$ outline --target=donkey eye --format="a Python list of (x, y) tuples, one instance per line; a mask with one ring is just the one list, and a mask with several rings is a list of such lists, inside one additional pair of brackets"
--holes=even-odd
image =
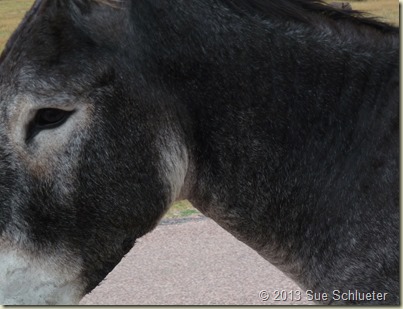
[(35, 117), (35, 121), (37, 126), (42, 127), (46, 127), (51, 126), (52, 128), (61, 125), (72, 113), (72, 111), (67, 111), (59, 109), (48, 108), (44, 109), (39, 109)]
[(29, 124), (27, 128), (26, 141), (28, 142), (36, 135), (42, 130), (51, 129), (56, 128), (62, 125), (75, 111), (68, 111), (60, 109), (50, 108), (45, 108), (37, 111), (37, 112), (33, 120)]

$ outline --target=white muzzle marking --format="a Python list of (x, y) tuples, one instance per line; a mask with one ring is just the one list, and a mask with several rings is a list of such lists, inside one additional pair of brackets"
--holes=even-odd
[(77, 304), (83, 296), (83, 287), (79, 277), (79, 262), (73, 268), (71, 263), (66, 263), (63, 258), (52, 256), (46, 258), (30, 257), (19, 250), (13, 250), (5, 251), (3, 248), (0, 252), (0, 304), (7, 305), (70, 305)]

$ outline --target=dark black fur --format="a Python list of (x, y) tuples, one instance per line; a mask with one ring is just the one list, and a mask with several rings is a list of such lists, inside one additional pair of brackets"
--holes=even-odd
[[(66, 92), (93, 104), (95, 112), (88, 133), (88, 140), (79, 151), (79, 161), (73, 193), (65, 197), (55, 190), (52, 179), (42, 180), (29, 175), (13, 155), (0, 148), (4, 167), (0, 171), (1, 207), (0, 226), (28, 224), (31, 241), (30, 248), (44, 250), (62, 244), (84, 259), (85, 292), (92, 290), (120, 260), (138, 238), (153, 228), (169, 205), (171, 191), (160, 175), (160, 149), (155, 139), (162, 132), (173, 130), (190, 159), (182, 197), (187, 198), (200, 210), (285, 272), (304, 288), (331, 293), (334, 289), (387, 292), (390, 296), (379, 304), (399, 304), (399, 87), (399, 46), (398, 29), (352, 12), (339, 11), (318, 1), (300, 0), (265, 1), (223, 0), (188, 1), (166, 0), (123, 0), (118, 8), (87, 0), (39, 0), (10, 41), (0, 60), (0, 107), (18, 92), (28, 92), (50, 97)], [(33, 66), (35, 80), (45, 80), (53, 87), (42, 89), (39, 83), (19, 82), (18, 73), (28, 65)], [(12, 217), (9, 210), (11, 197), (7, 198), (14, 190), (27, 202), (18, 205), (18, 217)], [(7, 144), (12, 144), (8, 137), (1, 136)]]

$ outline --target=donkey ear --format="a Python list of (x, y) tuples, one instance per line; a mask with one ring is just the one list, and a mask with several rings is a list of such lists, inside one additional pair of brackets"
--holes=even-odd
[(94, 6), (102, 6), (112, 8), (120, 8), (123, 2), (123, 0), (72, 0), (73, 4), (82, 12), (80, 13), (89, 13)]
[(89, 0), (92, 2), (101, 5), (105, 5), (116, 8), (120, 7), (123, 1), (121, 0)]
[(125, 1), (123, 0), (75, 0), (75, 2), (80, 2), (84, 4), (84, 3), (88, 5), (92, 5), (105, 6), (115, 8), (119, 8), (122, 4)]
[(81, 30), (85, 32), (95, 41), (103, 44), (109, 42), (116, 43), (116, 40), (120, 40), (125, 31), (130, 27), (128, 26), (123, 26), (129, 21), (128, 10), (121, 9), (128, 3), (128, 0), (65, 0), (70, 4), (71, 16), (73, 21)]

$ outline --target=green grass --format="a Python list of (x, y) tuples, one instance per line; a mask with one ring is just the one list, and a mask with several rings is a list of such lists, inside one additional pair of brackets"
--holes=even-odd
[(186, 200), (182, 200), (177, 202), (172, 205), (170, 209), (165, 216), (165, 218), (177, 218), (193, 216), (199, 216), (201, 215), (199, 211), (194, 208), (190, 202)]

